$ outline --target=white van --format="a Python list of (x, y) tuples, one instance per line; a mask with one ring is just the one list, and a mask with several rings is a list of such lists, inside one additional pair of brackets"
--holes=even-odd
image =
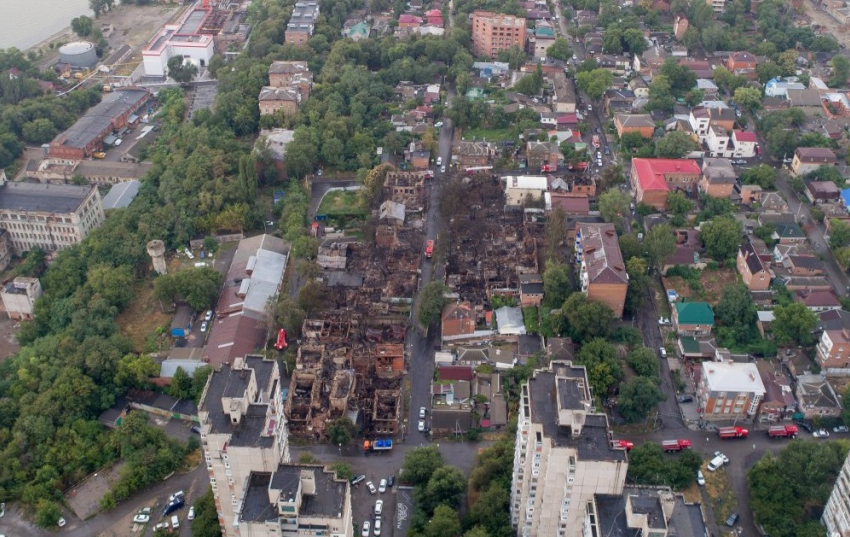
[(436, 161), (436, 165), (439, 166), (443, 165), (442, 164), (442, 158), (438, 156)]
[(718, 456), (712, 459), (707, 466), (708, 470), (713, 472), (723, 466), (724, 462), (722, 457)]

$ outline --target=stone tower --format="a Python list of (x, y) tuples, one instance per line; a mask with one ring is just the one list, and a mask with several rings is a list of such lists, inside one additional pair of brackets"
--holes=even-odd
[(157, 273), (162, 275), (167, 273), (167, 267), (165, 257), (165, 246), (162, 240), (153, 240), (148, 242), (146, 246), (147, 252), (152, 259), (154, 269)]

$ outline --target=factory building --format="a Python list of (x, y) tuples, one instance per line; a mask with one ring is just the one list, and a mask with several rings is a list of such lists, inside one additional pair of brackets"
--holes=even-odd
[(168, 60), (175, 56), (183, 56), (185, 62), (191, 62), (200, 69), (206, 67), (214, 52), (214, 38), (221, 30), (220, 11), (207, 7), (197, 6), (189, 11), (175, 24), (166, 25), (156, 34), (142, 53), (146, 76), (166, 76)]
[(129, 87), (117, 89), (110, 93), (104, 94), (103, 101), (90, 109), (66, 131), (58, 135), (48, 146), (48, 156), (52, 159), (71, 161), (80, 161), (96, 152), (101, 150), (105, 138), (114, 132), (119, 131), (129, 124), (132, 116), (147, 103), (152, 93), (144, 88)]

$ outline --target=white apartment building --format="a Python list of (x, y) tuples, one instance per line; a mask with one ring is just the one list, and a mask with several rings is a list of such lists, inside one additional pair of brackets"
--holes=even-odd
[(266, 360), (261, 356), (251, 355), (235, 359), (232, 365), (222, 364), (208, 379), (199, 407), (202, 446), (223, 534), (228, 537), (243, 535), (240, 526), (243, 510), (251, 509), (246, 501), (252, 473), (261, 472), (270, 474), (277, 471), (282, 464), (289, 463), (288, 436), (283, 410), (279, 366), (275, 360)]
[(839, 474), (828, 501), (827, 502), (821, 520), (822, 524), (826, 527), (826, 535), (831, 536), (842, 537), (850, 535), (850, 455), (845, 460), (844, 464)]
[(0, 229), (5, 229), (9, 235), (9, 240), (15, 253), (19, 255), (34, 248), (40, 248), (48, 252), (58, 251), (81, 242), (93, 230), (100, 226), (105, 220), (101, 197), (95, 186), (61, 185), (19, 182), (0, 182)]
[(592, 399), (586, 369), (568, 362), (553, 362), (548, 370), (538, 370), (522, 388), (519, 410), (511, 493), (511, 523), (520, 536), (584, 537), (599, 534), (587, 512), (594, 510), (595, 494), (622, 495), (628, 466), (626, 451), (614, 448), (606, 414), (591, 412)]
[(42, 295), (42, 288), (39, 279), (27, 277), (16, 277), (13, 281), (0, 288), (0, 298), (10, 319), (19, 320), (30, 320), (34, 318), (34, 304)]

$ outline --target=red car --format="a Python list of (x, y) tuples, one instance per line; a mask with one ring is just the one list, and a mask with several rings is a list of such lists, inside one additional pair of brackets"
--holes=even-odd
[(429, 239), (426, 243), (425, 253), (425, 257), (427, 258), (431, 258), (433, 254), (434, 246), (434, 241)]
[(288, 345), (286, 341), (286, 331), (282, 327), (279, 331), (277, 340), (274, 346), (277, 350), (281, 351), (287, 349)]

